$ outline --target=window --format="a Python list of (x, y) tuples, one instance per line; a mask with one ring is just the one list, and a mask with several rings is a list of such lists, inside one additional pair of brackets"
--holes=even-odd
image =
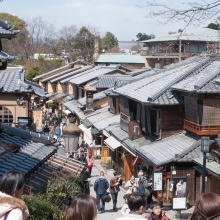
[(8, 108), (0, 106), (0, 122), (4, 123), (9, 125), (13, 123), (13, 116), (11, 112)]

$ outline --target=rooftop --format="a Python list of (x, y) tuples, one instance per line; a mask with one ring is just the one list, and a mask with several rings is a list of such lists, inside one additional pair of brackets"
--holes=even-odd
[[(180, 134), (170, 136), (170, 137), (163, 139), (159, 141), (156, 141), (146, 145), (136, 148), (136, 151), (142, 155), (154, 166), (159, 166), (175, 161), (186, 154), (187, 154), (199, 146), (200, 144), (199, 140), (195, 138), (184, 133), (180, 133)], [(194, 158), (190, 158), (192, 162)]]
[(5, 70), (0, 70), (0, 91), (4, 93), (32, 93), (42, 97), (45, 96), (45, 92), (44, 89), (35, 83), (32, 82), (25, 79), (25, 73), (22, 67), (9, 67)]
[(218, 30), (214, 30), (209, 28), (199, 28), (192, 31), (187, 32), (172, 34), (166, 36), (158, 37), (156, 37), (156, 38), (143, 41), (141, 42), (148, 43), (158, 42), (175, 41), (179, 40), (184, 41), (191, 41), (210, 42), (218, 42), (219, 40), (219, 35)]
[(144, 60), (140, 55), (136, 55), (120, 54), (100, 54), (97, 58), (95, 62), (96, 63), (106, 63), (123, 64), (123, 63), (130, 64), (145, 64)]

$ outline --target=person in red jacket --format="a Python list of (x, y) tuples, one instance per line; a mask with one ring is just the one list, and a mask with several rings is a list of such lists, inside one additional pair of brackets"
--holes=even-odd
[(158, 202), (153, 202), (151, 205), (152, 212), (151, 214), (147, 214), (146, 217), (146, 219), (151, 220), (170, 220), (164, 213), (163, 215), (161, 204)]

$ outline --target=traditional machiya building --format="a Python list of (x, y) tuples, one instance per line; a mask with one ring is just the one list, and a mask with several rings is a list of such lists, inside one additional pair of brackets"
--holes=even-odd
[(193, 31), (188, 31), (177, 33), (171, 34), (167, 36), (158, 37), (149, 40), (143, 41), (144, 45), (141, 53), (145, 60), (147, 64), (153, 68), (162, 68), (166, 65), (173, 63), (176, 63), (187, 58), (198, 55), (204, 53), (211, 53), (216, 52), (217, 47), (219, 39), (219, 34), (217, 30), (206, 28), (200, 28)]
[[(187, 190), (186, 196), (189, 203), (192, 205), (201, 193), (201, 167), (200, 170), (202, 153), (200, 148), (201, 142), (201, 135), (207, 135), (214, 140), (219, 133), (218, 109), (219, 89), (218, 79), (220, 72), (220, 60), (218, 56), (201, 57), (188, 58), (180, 63), (168, 66), (162, 70), (153, 72), (143, 79), (128, 84), (119, 88), (115, 89), (108, 93), (110, 101), (110, 111), (120, 112), (120, 122), (105, 128), (103, 133), (107, 138), (104, 142), (110, 147), (113, 163), (115, 168), (121, 171), (127, 181), (131, 175), (137, 175), (138, 170), (143, 169), (147, 177), (151, 177), (154, 172), (161, 172), (163, 176), (163, 190), (156, 193), (157, 198), (166, 205), (171, 205), (173, 194), (170, 189), (174, 179), (180, 177), (186, 178)], [(217, 188), (214, 188), (214, 183), (219, 185), (219, 174), (216, 170), (217, 163), (219, 162), (217, 155), (219, 154), (216, 145), (212, 145), (210, 155), (215, 155), (214, 159), (215, 165), (213, 171), (210, 163), (206, 190), (219, 193)], [(116, 100), (119, 100), (119, 108)], [(206, 162), (210, 162), (210, 157)]]
[(18, 119), (22, 117), (27, 117), (32, 118), (31, 105), (33, 101), (33, 94), (35, 98), (39, 97), (41, 98), (45, 97), (45, 92), (43, 88), (36, 84), (25, 79), (25, 73), (22, 67), (9, 67), (4, 70), (0, 70), (0, 122), (14, 125), (18, 123)]
[(98, 65), (103, 65), (108, 66), (114, 64), (120, 64), (132, 70), (139, 69), (145, 66), (145, 61), (143, 57), (139, 55), (123, 54), (119, 53), (113, 54), (108, 54), (102, 53), (104, 54), (99, 54), (95, 61), (95, 64)]
[(111, 73), (111, 74), (104, 75), (93, 81), (86, 84), (86, 87), (95, 87), (95, 93), (91, 96), (86, 96), (77, 100), (71, 100), (64, 103), (64, 106), (76, 117), (78, 125), (82, 131), (82, 137), (85, 142), (91, 146), (95, 146), (93, 150), (98, 149), (93, 154), (101, 156), (105, 153), (105, 157), (103, 157), (103, 161), (107, 161), (109, 156), (109, 151), (104, 140), (107, 138), (103, 135), (103, 131), (108, 127), (119, 123), (119, 112), (118, 107), (119, 105), (118, 100), (116, 100), (117, 110), (112, 110), (113, 106), (112, 104), (116, 101), (112, 101), (106, 94), (110, 88), (117, 88), (123, 85), (127, 84), (145, 77), (149, 74), (150, 70), (145, 68), (140, 70), (129, 73), (129, 75)]

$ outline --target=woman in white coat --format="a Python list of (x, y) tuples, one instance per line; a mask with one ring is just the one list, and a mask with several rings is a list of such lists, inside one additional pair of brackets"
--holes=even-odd
[(2, 178), (0, 182), (0, 220), (22, 220), (25, 218), (23, 217), (28, 217), (29, 213), (24, 201), (20, 199), (23, 192), (24, 184), (24, 180), (23, 176), (20, 172), (16, 171), (10, 171), (6, 173), (5, 173)]

